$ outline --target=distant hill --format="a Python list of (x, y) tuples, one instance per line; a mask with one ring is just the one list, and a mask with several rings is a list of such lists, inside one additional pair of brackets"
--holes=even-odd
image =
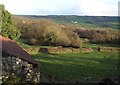
[[(50, 19), (62, 24), (63, 23), (67, 23), (78, 24), (88, 27), (98, 27), (109, 28), (116, 29), (120, 29), (120, 27), (118, 27), (118, 17), (116, 16), (83, 16), (69, 15), (52, 15), (44, 16), (30, 15), (19, 15), (20, 16), (26, 17), (29, 18), (41, 18)], [(18, 15), (14, 15), (14, 16), (18, 16)]]

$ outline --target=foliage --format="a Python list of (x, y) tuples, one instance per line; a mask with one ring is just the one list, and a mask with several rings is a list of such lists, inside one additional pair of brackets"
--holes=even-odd
[[(67, 47), (71, 46), (72, 47), (81, 47), (82, 45), (82, 40), (79, 38), (85, 38), (89, 40), (90, 42), (95, 43), (111, 43), (118, 44), (120, 40), (120, 35), (119, 30), (107, 29), (110, 24), (107, 23), (109, 21), (112, 23), (113, 21), (115, 24), (117, 18), (115, 17), (102, 17), (82, 16), (84, 17), (80, 16), (46, 16), (48, 17), (42, 16), (14, 16), (18, 25), (17, 25), (20, 30), (21, 28), (21, 34), (22, 32), (21, 38), (27, 39), (29, 44), (35, 44), (30, 41), (34, 40), (32, 39), (33, 37), (35, 42), (36, 39), (37, 43), (36, 44), (43, 45), (63, 46)], [(86, 29), (87, 24), (86, 23), (98, 25), (100, 23), (104, 24), (102, 23), (104, 22), (108, 24), (106, 25), (108, 26), (104, 28), (106, 29), (102, 29), (105, 27), (103, 25), (102, 28), (94, 27), (92, 27), (88, 25), (89, 28), (94, 28), (92, 29)], [(77, 21), (79, 24), (79, 20), (80, 20), (80, 24), (82, 22), (84, 22), (84, 25), (72, 23), (70, 23), (72, 19), (72, 21)], [(61, 21), (63, 21), (63, 17), (65, 22), (63, 23), (57, 23), (53, 21), (60, 20), (61, 17)], [(80, 17), (82, 19), (79, 19)]]
[(85, 38), (89, 39), (92, 43), (112, 43), (116, 44), (117, 43), (118, 45), (120, 38), (120, 31), (118, 30), (97, 30), (93, 29), (89, 30), (85, 29), (87, 30), (80, 29), (77, 29), (76, 32), (76, 34), (77, 32), (80, 38)]
[(0, 5), (0, 9), (2, 14), (1, 16), (2, 20), (2, 31), (1, 32), (2, 36), (13, 39), (16, 39), (20, 37), (20, 31), (19, 33), (18, 29), (16, 29), (15, 25), (14, 27), (14, 22), (11, 14), (5, 9), (3, 5)]
[(48, 32), (50, 33), (44, 34), (44, 41), (48, 44), (50, 44), (55, 43), (56, 37), (56, 35), (52, 32)]
[(28, 44), (32, 45), (36, 45), (40, 42), (38, 40), (34, 38), (30, 38), (29, 40), (28, 38)]
[[(43, 45), (47, 45), (51, 46), (49, 45), (58, 46), (66, 46), (77, 47), (81, 47), (82, 45), (82, 43), (78, 35), (72, 30), (67, 29), (63, 28), (58, 24), (52, 21), (43, 19), (35, 19), (21, 18), (17, 19), (19, 18), (16, 18), (16, 21), (20, 21), (18, 22), (17, 23), (19, 27), (17, 27), (21, 30), (22, 36), (21, 34), (21, 38), (27, 39), (28, 40), (28, 44), (32, 44), (36, 45), (35, 44)], [(24, 24), (23, 22), (24, 20)]]

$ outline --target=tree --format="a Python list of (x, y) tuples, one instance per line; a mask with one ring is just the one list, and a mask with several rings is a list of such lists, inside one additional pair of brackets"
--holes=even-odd
[(20, 33), (18, 29), (14, 26), (14, 22), (11, 14), (6, 10), (4, 6), (0, 4), (1, 17), (1, 21), (2, 27), (1, 26), (2, 31), (1, 29), (1, 35), (8, 38), (12, 39), (16, 39), (20, 37)]
[(54, 32), (50, 32), (44, 35), (44, 40), (48, 46), (48, 43), (50, 45), (55, 43), (56, 39), (57, 36), (56, 36)]

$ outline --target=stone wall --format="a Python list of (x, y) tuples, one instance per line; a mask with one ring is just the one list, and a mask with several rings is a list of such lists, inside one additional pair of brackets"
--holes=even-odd
[(56, 54), (63, 53), (73, 53), (86, 52), (92, 52), (94, 50), (90, 48), (81, 48), (83, 49), (75, 48), (66, 48), (59, 46), (61, 47), (57, 47), (45, 48), (25, 48), (24, 50), (30, 53), (30, 52), (34, 52), (47, 53), (58, 53)]
[(16, 80), (19, 84), (19, 82), (22, 83), (38, 83), (40, 80), (40, 72), (39, 67), (36, 66), (30, 63), (28, 63), (28, 62), (18, 58), (14, 56), (8, 55), (10, 54), (3, 53), (2, 60), (2, 81), (3, 83), (7, 81), (7, 82), (14, 83)]
[(82, 49), (76, 48), (70, 48), (72, 47), (68, 48), (66, 48), (59, 46), (61, 47), (57, 47), (45, 48), (41, 47), (43, 48), (36, 47), (38, 48), (25, 48), (23, 49), (29, 53), (34, 52), (47, 53), (58, 53), (56, 54), (63, 53), (74, 53), (87, 52), (92, 52), (96, 50), (97, 51), (111, 52), (114, 52), (112, 51), (116, 52), (120, 52), (120, 48), (116, 47), (99, 47), (95, 49), (90, 48), (92, 47), (86, 48), (80, 48)]
[(120, 48), (114, 47), (100, 47), (99, 46), (98, 51), (109, 52), (120, 52)]

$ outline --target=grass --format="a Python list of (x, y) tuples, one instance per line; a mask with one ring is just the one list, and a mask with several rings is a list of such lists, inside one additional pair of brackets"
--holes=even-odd
[(99, 44), (87, 43), (89, 42), (85, 43), (84, 42), (83, 47), (88, 47), (86, 48), (90, 47), (94, 48), (103, 47), (120, 47), (120, 45), (118, 44), (107, 44), (109, 43), (104, 44), (106, 43), (100, 44)]
[(113, 52), (101, 52), (95, 51), (97, 52), (85, 53), (79, 53), (55, 54), (44, 54), (38, 53), (36, 54), (32, 53), (33, 58), (38, 60), (40, 63), (41, 78), (41, 82), (45, 83), (48, 82), (76, 82), (89, 83), (98, 81), (102, 78), (106, 77), (106, 76), (111, 78), (114, 79), (118, 74), (118, 70), (117, 65), (118, 67), (118, 61), (120, 58), (117, 52), (111, 53)]
[(34, 45), (29, 45), (25, 43), (18, 41), (17, 42), (17, 43), (20, 47), (25, 48), (38, 48), (39, 47), (43, 48), (47, 48), (56, 47), (54, 46), (46, 46)]
[[(36, 52), (31, 52), (32, 57), (40, 62), (41, 79), (41, 83), (45, 83), (52, 82), (52, 83), (57, 82), (76, 82), (89, 83), (98, 81), (102, 78), (107, 77), (111, 77), (109, 78), (115, 79), (117, 77), (118, 73), (118, 61), (120, 58), (119, 53), (117, 52), (102, 52), (94, 51), (96, 52), (84, 53), (75, 53), (57, 54), (44, 54)], [(85, 43), (84, 42), (83, 47), (90, 47), (95, 48), (107, 46), (114, 47), (119, 47), (111, 44), (97, 44)], [(47, 48), (52, 47), (50, 46), (34, 46), (29, 45), (19, 42), (17, 42), (21, 47), (26, 48), (42, 47)]]

